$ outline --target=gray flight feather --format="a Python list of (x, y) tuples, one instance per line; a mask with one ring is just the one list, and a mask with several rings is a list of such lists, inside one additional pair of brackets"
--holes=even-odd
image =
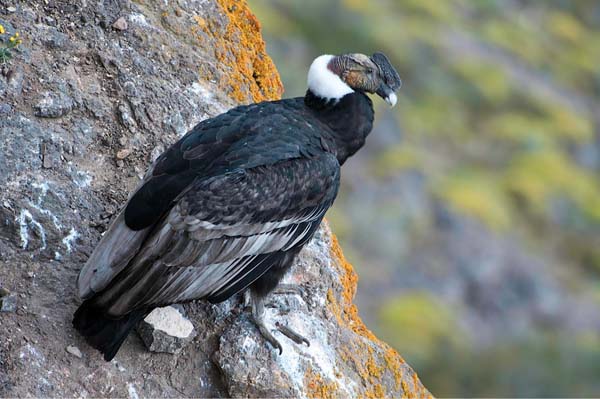
[(78, 287), (78, 294), (81, 299), (86, 299), (99, 292), (106, 287), (113, 277), (121, 271), (137, 253), (143, 241), (146, 237), (149, 229), (135, 231), (126, 226), (124, 219), (124, 211), (121, 212), (108, 229), (80, 272), (77, 283)]

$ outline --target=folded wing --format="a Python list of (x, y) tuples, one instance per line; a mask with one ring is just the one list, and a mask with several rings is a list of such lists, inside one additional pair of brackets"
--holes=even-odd
[(195, 180), (176, 200), (175, 206), (154, 226), (137, 253), (128, 264), (95, 299), (111, 316), (119, 317), (136, 309), (201, 298), (219, 302), (242, 290), (266, 272), (275, 264), (298, 249), (311, 238), (334, 199), (339, 185), (339, 163), (332, 154), (324, 153), (316, 157), (288, 159), (269, 166), (235, 171), (219, 176)]

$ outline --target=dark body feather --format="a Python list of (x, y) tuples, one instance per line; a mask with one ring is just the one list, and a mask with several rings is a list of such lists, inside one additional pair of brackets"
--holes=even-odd
[(362, 92), (349, 93), (338, 101), (328, 101), (315, 96), (309, 91), (305, 97), (241, 106), (199, 124), (161, 155), (150, 169), (140, 186), (111, 226), (81, 272), (78, 282), (80, 295), (85, 301), (75, 314), (74, 325), (109, 360), (114, 356), (130, 329), (154, 307), (201, 298), (217, 303), (247, 288), (260, 295), (267, 295), (277, 284), (299, 251), (311, 238), (337, 195), (341, 165), (362, 146), (372, 127), (373, 111), (371, 100)]

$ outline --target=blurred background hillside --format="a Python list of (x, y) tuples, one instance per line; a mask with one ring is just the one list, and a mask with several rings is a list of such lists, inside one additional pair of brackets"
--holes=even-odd
[(381, 337), (398, 349), (419, 374), (424, 384), (437, 396), (600, 396), (600, 2), (593, 0), (520, 1), (516, 0), (354, 0), (320, 1), (250, 0), (251, 7), (262, 22), (269, 51), (285, 81), (286, 97), (304, 95), (307, 67), (318, 54), (383, 50), (397, 67), (404, 82), (396, 108), (390, 110), (384, 102), (376, 99), (377, 125), (365, 148), (345, 165), (341, 195), (328, 217), (360, 277), (357, 301), (364, 320)]

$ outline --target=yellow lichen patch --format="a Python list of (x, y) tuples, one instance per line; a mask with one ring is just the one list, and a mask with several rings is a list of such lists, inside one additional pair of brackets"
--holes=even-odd
[(198, 29), (212, 37), (215, 43), (213, 50), (220, 67), (225, 70), (219, 81), (219, 85), (228, 92), (229, 96), (239, 102), (274, 100), (280, 98), (283, 88), (279, 75), (271, 59), (266, 53), (265, 44), (260, 33), (260, 24), (243, 0), (217, 0), (227, 18), (228, 22), (226, 27), (220, 27), (212, 21), (208, 22), (199, 16), (195, 17), (196, 25), (192, 30), (199, 40), (203, 38)]
[(350, 263), (344, 257), (342, 250), (336, 237), (332, 233), (332, 242), (331, 246), (332, 258), (336, 261), (335, 263), (338, 268), (343, 289), (341, 294), (342, 304), (336, 304), (334, 293), (328, 294), (329, 301), (335, 308), (339, 308), (340, 314), (342, 321), (352, 329), (356, 333), (375, 342), (380, 342), (375, 336), (364, 324), (358, 315), (358, 311), (356, 307), (352, 302), (356, 291), (358, 277)]
[(376, 357), (377, 354), (371, 345), (361, 340), (359, 340), (351, 347), (342, 348), (341, 353), (343, 359), (348, 362), (351, 362), (364, 383), (370, 388), (379, 383), (384, 371), (384, 367), (379, 365), (378, 360)]
[(406, 385), (402, 379), (402, 374), (401, 365), (404, 364), (404, 359), (393, 348), (389, 347), (384, 354), (384, 358), (387, 368), (387, 369), (391, 371), (394, 377), (396, 385), (397, 390), (400, 386), (404, 392), (407, 392)]
[(207, 27), (208, 25), (205, 19), (197, 15), (193, 17), (196, 22), (197, 26), (203, 29)]
[(406, 381), (402, 380), (400, 384), (402, 389), (402, 397), (405, 398), (411, 399), (432, 398), (432, 395), (423, 387), (418, 378), (417, 374), (413, 372), (412, 375), (412, 384), (410, 384)]
[(371, 388), (365, 392), (365, 397), (367, 398), (371, 398), (376, 399), (383, 398), (387, 396), (385, 391), (382, 385), (380, 384), (374, 384)]
[[(417, 389), (418, 389), (417, 395), (414, 397), (421, 398), (426, 396), (426, 394), (424, 394), (425, 389), (424, 388), (420, 382), (418, 378), (417, 372), (413, 372), (412, 376), (413, 382), (413, 386)], [(429, 398), (432, 395), (428, 395)]]
[(339, 389), (337, 382), (329, 382), (325, 381), (321, 374), (316, 372), (311, 368), (309, 367), (306, 372), (304, 377), (305, 381), (305, 386), (308, 388), (306, 393), (309, 398), (327, 399), (332, 398), (336, 398), (340, 395), (337, 394)]
[(370, 355), (367, 359), (365, 363), (365, 367), (368, 374), (370, 378), (376, 379), (380, 378), (383, 374), (384, 370), (383, 366), (380, 366), (376, 359), (373, 355), (373, 348), (370, 346), (367, 348)]
[(408, 398), (407, 392), (409, 391), (407, 383), (405, 381), (401, 381), (401, 389), (402, 387), (403, 394), (402, 398)]

